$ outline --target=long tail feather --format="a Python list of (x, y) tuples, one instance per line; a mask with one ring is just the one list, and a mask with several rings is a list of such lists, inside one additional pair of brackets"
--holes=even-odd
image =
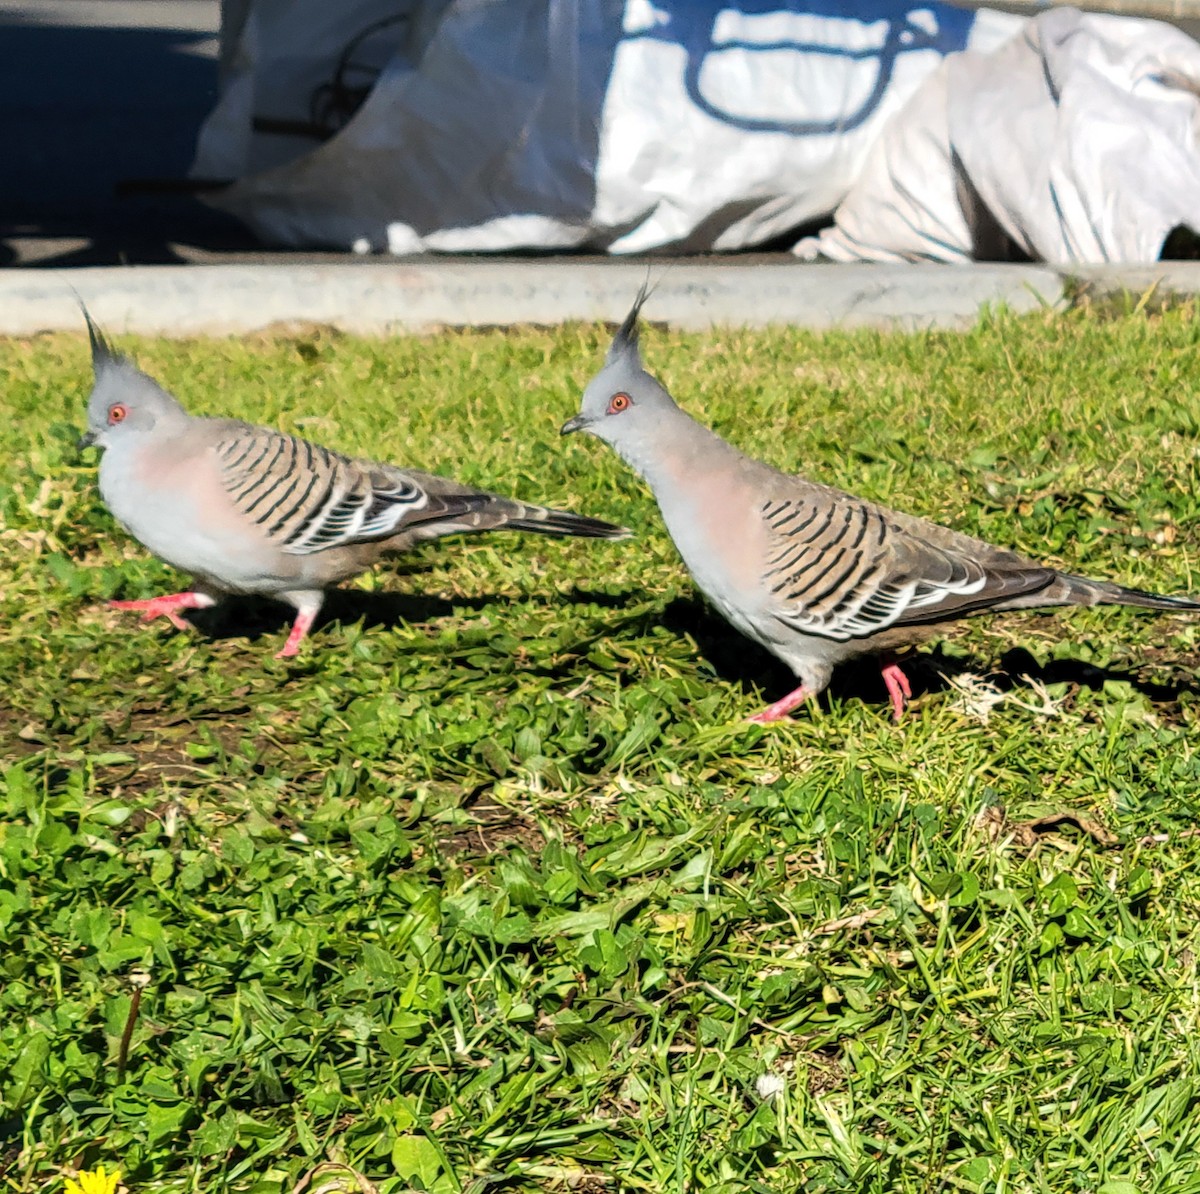
[(439, 493), (422, 509), (413, 512), (400, 529), (400, 536), (419, 539), (439, 538), (445, 535), (478, 533), (502, 530), (518, 530), (553, 536), (572, 536), (603, 539), (622, 539), (631, 535), (627, 528), (584, 515), (542, 507), (479, 491), (462, 493)]
[(621, 539), (629, 537), (630, 533), (628, 529), (605, 521), (574, 513), (533, 506), (525, 506), (514, 503), (514, 516), (497, 523), (497, 529), (510, 529), (556, 536), (572, 536), (607, 539)]
[(1159, 595), (1109, 582), (1093, 580), (1062, 573), (1059, 578), (1070, 586), (1070, 598), (1080, 605), (1116, 604), (1168, 611), (1200, 611), (1200, 601), (1187, 597)]

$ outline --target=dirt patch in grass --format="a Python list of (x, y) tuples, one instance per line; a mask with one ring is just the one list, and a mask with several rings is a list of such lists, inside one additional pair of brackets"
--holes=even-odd
[(44, 747), (36, 734), (36, 727), (30, 732), (31, 723), (28, 717), (21, 717), (17, 711), (0, 702), (0, 760), (15, 761), (41, 751)]
[(464, 805), (463, 810), (471, 819), (471, 825), (441, 828), (435, 825), (434, 832), (437, 848), (446, 857), (453, 858), (482, 859), (499, 852), (509, 845), (516, 844), (533, 856), (540, 854), (547, 841), (533, 817), (501, 804), (486, 794), (481, 794)]

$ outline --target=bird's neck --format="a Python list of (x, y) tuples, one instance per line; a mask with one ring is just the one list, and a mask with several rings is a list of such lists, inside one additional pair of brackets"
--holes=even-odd
[(697, 422), (681, 410), (673, 410), (664, 416), (654, 435), (645, 437), (641, 442), (621, 446), (620, 453), (625, 460), (658, 495), (685, 487), (721, 468), (724, 463), (736, 461), (742, 455), (709, 428)]

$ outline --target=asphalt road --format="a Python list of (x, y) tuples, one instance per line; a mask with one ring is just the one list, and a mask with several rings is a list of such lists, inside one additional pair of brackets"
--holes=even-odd
[(4, 160), (0, 172), (0, 266), (20, 264), (59, 265), (145, 263), (190, 259), (192, 248), (216, 251), (252, 247), (249, 238), (233, 223), (187, 196), (159, 195), (118, 198), (116, 188), (123, 180), (184, 177), (191, 162), (197, 130), (216, 99), (219, 0), (0, 0), (0, 124), (4, 129)]

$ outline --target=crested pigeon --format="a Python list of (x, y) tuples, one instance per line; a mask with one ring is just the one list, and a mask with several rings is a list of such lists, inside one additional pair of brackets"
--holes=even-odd
[(265, 595), (292, 605), (297, 614), (279, 658), (294, 656), (321, 608), (325, 590), (370, 568), (380, 557), (444, 535), (502, 529), (607, 539), (626, 537), (627, 530), (604, 521), (512, 500), (438, 476), (351, 457), (281, 432), (232, 420), (191, 416), (168, 391), (112, 350), (86, 311), (95, 377), (80, 448), (94, 444), (104, 449), (99, 470), (99, 490), (108, 509), (135, 539), (166, 563), (196, 578), (190, 590), (143, 600), (111, 602), (115, 608), (143, 611), (144, 621), (165, 615), (177, 628), (187, 628), (179, 611), (210, 607), (222, 594)]
[(583, 391), (580, 414), (563, 424), (562, 435), (583, 430), (607, 442), (652, 489), (671, 537), (700, 590), (734, 627), (788, 664), (801, 684), (751, 720), (776, 721), (825, 688), (836, 665), (868, 654), (878, 657), (897, 721), (912, 690), (894, 654), (934, 634), (937, 625), (976, 613), (1070, 605), (1119, 604), (1171, 611), (1200, 611), (1200, 601), (1156, 595), (1064, 573), (953, 530), (780, 471), (743, 454), (681, 410), (666, 389), (643, 368), (638, 345), (638, 315), (647, 295), (644, 287), (608, 350), (605, 364)]

